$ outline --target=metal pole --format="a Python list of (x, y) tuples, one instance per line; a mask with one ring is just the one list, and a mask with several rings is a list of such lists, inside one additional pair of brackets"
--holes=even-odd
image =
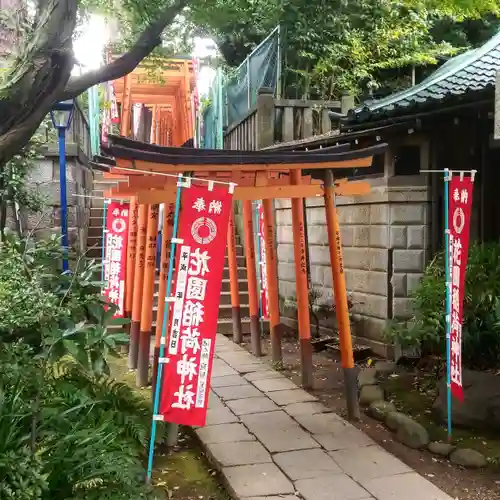
[(61, 205), (60, 210), (63, 256), (63, 272), (69, 271), (68, 254), (69, 243), (68, 240), (68, 231), (67, 208), (66, 174), (66, 153), (65, 134), (66, 130), (65, 127), (58, 127), (59, 158), (60, 176), (60, 197)]
[(105, 267), (106, 263), (105, 261), (106, 257), (107, 229), (107, 214), (108, 200), (106, 199), (104, 200), (103, 217), (102, 243), (102, 255), (101, 260), (102, 264), (101, 269), (101, 280), (102, 284), (101, 288), (105, 288), (106, 286), (104, 282), (105, 276)]
[(445, 168), (444, 177), (444, 215), (445, 237), (445, 261), (446, 283), (446, 307), (445, 311), (446, 339), (447, 378), (447, 415), (448, 437), (450, 443), (452, 439), (452, 425), (451, 414), (452, 408), (451, 385), (451, 357), (450, 346), (451, 340), (450, 335), (451, 327), (451, 302), (450, 249), (449, 211), (449, 184), (452, 174)]
[[(162, 360), (164, 356), (169, 314), (169, 308), (167, 303), (164, 310), (160, 348), (158, 367), (156, 377), (152, 427), (149, 450), (147, 473), (147, 478), (150, 483), (152, 476), (154, 450), (156, 435), (157, 421), (155, 418), (159, 411), (160, 395), (160, 391), (163, 365)], [(174, 217), (174, 226), (172, 231), (172, 235), (167, 284), (166, 298), (169, 298), (171, 294), (172, 276), (174, 267), (176, 244), (174, 239), (177, 235), (179, 214), (181, 202), (182, 177), (180, 174), (177, 190)], [(172, 445), (173, 437), (177, 435), (178, 425), (172, 423), (168, 433), (167, 440), (167, 444)]]

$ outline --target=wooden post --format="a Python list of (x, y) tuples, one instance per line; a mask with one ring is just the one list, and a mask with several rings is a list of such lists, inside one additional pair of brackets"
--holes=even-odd
[(275, 242), (275, 235), (273, 211), (273, 204), (271, 199), (264, 199), (262, 203), (263, 207), (264, 223), (264, 231), (268, 293), (268, 297), (270, 318), (270, 330), (272, 354), (272, 361), (278, 363), (282, 363), (281, 329), (278, 290), (277, 265)]
[[(138, 205), (135, 197), (130, 198), (129, 213), (129, 225), (127, 251), (126, 273), (125, 284), (125, 294), (124, 317), (128, 319), (131, 318), (133, 295), (134, 274), (136, 255), (137, 236), (138, 224)], [(127, 331), (130, 336), (131, 325), (127, 324)], [(130, 349), (130, 344), (123, 350), (126, 354)]]
[[(303, 202), (303, 198), (294, 198), (291, 200), (292, 208), (292, 221), (294, 253), (296, 281), (296, 291), (299, 333), (301, 354), (301, 379), (303, 387), (309, 389), (313, 387), (313, 366), (310, 321), (308, 283), (306, 249), (305, 238), (305, 228)], [(290, 174), (291, 176), (291, 184), (298, 185), (301, 183), (301, 170), (292, 170)]]
[[(124, 318), (131, 318), (133, 285), (135, 264), (135, 260), (137, 236), (137, 207), (136, 200), (133, 196), (130, 200), (130, 222), (129, 227), (126, 272)], [(131, 132), (131, 108), (132, 104), (131, 93), (131, 75), (129, 74), (124, 77), (124, 86), (122, 98), (122, 105), (120, 123), (120, 134), (128, 137)], [(132, 346), (131, 327), (130, 323), (126, 328), (130, 336), (129, 345), (123, 349), (123, 353), (129, 351), (135, 347)]]
[(241, 320), (241, 314), (239, 293), (238, 272), (236, 249), (234, 217), (234, 211), (232, 208), (229, 222), (228, 233), (228, 261), (232, 311), (233, 333), (233, 341), (238, 344), (242, 343), (243, 339)]
[(160, 261), (160, 273), (158, 295), (158, 303), (156, 319), (155, 336), (155, 345), (153, 361), (152, 393), (154, 398), (155, 390), (156, 376), (158, 372), (158, 361), (160, 352), (163, 323), (165, 308), (165, 300), (169, 267), (170, 249), (173, 226), (173, 219), (169, 217), (169, 213), (173, 214), (174, 204), (166, 204), (164, 209), (163, 220), (162, 239)]
[(122, 99), (122, 103), (120, 125), (120, 134), (126, 137), (130, 135), (131, 129), (131, 120), (132, 98), (131, 89), (132, 83), (132, 79), (131, 74), (127, 74), (124, 78), (124, 86)]
[(339, 332), (339, 338), (343, 370), (348, 416), (352, 420), (359, 420), (360, 416), (357, 389), (357, 375), (355, 369), (350, 326), (350, 321), (342, 253), (341, 236), (335, 203), (334, 180), (332, 170), (325, 170), (324, 198), (329, 242), (329, 246), (337, 320)]
[(261, 345), (261, 327), (259, 319), (259, 303), (256, 270), (256, 263), (254, 237), (253, 219), (252, 212), (252, 202), (248, 200), (243, 201), (243, 209), (245, 248), (248, 287), (250, 318), (251, 344), (252, 351), (255, 356), (262, 356)]
[(136, 369), (138, 361), (138, 347), (140, 332), (141, 308), (143, 287), (145, 256), (145, 251), (147, 228), (147, 213), (148, 209), (147, 205), (139, 205), (138, 212), (138, 231), (136, 249), (136, 255), (134, 273), (134, 280), (132, 306), (132, 319), (130, 329), (130, 347), (128, 364), (130, 369)]
[(140, 324), (139, 350), (138, 357), (138, 367), (136, 375), (136, 385), (139, 387), (144, 387), (148, 384), (149, 378), (149, 361), (153, 312), (153, 307), (154, 289), (156, 269), (156, 256), (158, 232), (158, 224), (159, 206), (155, 204), (148, 207), (147, 231), (146, 239), (145, 260), (143, 286), (142, 306)]

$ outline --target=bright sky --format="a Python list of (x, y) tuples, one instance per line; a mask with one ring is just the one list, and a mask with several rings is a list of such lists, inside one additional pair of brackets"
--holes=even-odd
[[(82, 35), (74, 42), (74, 49), (76, 58), (82, 67), (75, 67), (73, 73), (77, 75), (91, 69), (96, 69), (103, 63), (102, 59), (103, 49), (109, 40), (109, 32), (105, 20), (102, 16), (95, 15), (91, 15), (88, 24), (84, 27)], [(204, 38), (197, 38), (194, 43), (193, 56), (199, 58), (215, 55), (214, 44), (212, 40)], [(200, 69), (198, 77), (198, 89), (200, 95), (207, 95), (209, 90), (210, 85), (213, 80), (216, 72), (211, 68), (205, 66)]]

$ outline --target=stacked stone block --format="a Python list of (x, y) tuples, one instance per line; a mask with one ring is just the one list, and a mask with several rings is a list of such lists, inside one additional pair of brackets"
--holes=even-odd
[[(382, 337), (388, 322), (393, 318), (407, 318), (411, 313), (411, 293), (421, 276), (428, 257), (429, 239), (429, 216), (430, 212), (428, 188), (423, 177), (407, 177), (397, 178), (375, 178), (371, 180), (372, 191), (369, 195), (353, 197), (338, 197), (337, 203), (348, 292), (353, 302), (353, 334), (381, 355), (390, 354)], [(312, 286), (322, 290), (324, 301), (333, 301), (333, 289), (324, 204), (322, 198), (306, 199), (306, 212), (308, 228), (308, 245)], [(278, 270), (280, 296), (284, 299), (295, 298), (295, 276), (291, 207), (290, 200), (280, 200), (276, 202), (277, 216)]]

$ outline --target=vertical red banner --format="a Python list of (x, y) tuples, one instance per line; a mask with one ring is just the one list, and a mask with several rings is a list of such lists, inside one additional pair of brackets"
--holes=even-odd
[(107, 205), (105, 241), (104, 278), (104, 284), (103, 295), (107, 298), (109, 302), (114, 304), (119, 308), (114, 316), (116, 318), (124, 316), (124, 297), (126, 270), (129, 216), (129, 203), (112, 202)]
[(170, 332), (167, 340), (165, 365), (160, 406), (160, 413), (166, 421), (189, 426), (203, 426), (206, 420), (212, 363), (215, 345), (229, 218), (232, 206), (232, 196), (227, 187), (210, 189), (206, 186), (192, 186), (182, 191), (178, 238), (183, 243), (178, 243), (176, 259), (176, 279), (170, 304)]
[(473, 181), (471, 177), (462, 177), (458, 175), (452, 177), (449, 183), (449, 216), (448, 225), (450, 233), (449, 241), (451, 297), (451, 314), (450, 329), (451, 391), (454, 397), (463, 401), (462, 371), (462, 335), (463, 303), (465, 291), (465, 279), (469, 244), (473, 189)]
[(267, 280), (266, 259), (266, 249), (264, 236), (265, 232), (264, 223), (264, 215), (262, 203), (259, 203), (258, 208), (258, 233), (260, 253), (259, 260), (260, 264), (261, 298), (261, 313), (264, 320), (268, 319), (269, 313)]

